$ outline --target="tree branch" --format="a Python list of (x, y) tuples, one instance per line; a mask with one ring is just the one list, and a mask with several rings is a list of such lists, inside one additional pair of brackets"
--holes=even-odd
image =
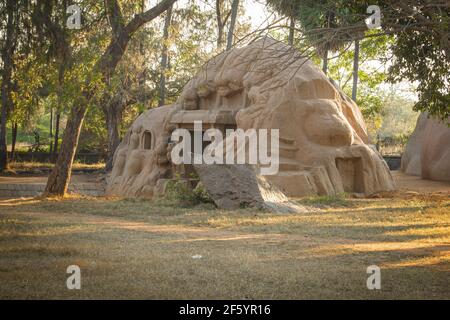
[(174, 4), (178, 0), (163, 0), (158, 4), (145, 12), (138, 14), (129, 22), (125, 28), (125, 32), (129, 35), (133, 34), (137, 30), (144, 24), (156, 18)]
[[(163, 0), (158, 4), (145, 12), (138, 14), (124, 27), (123, 27), (118, 35), (112, 39), (107, 49), (97, 63), (95, 67), (102, 75), (105, 80), (109, 79), (114, 71), (118, 63), (122, 57), (127, 47), (133, 33), (137, 31), (144, 24), (153, 20), (174, 4), (178, 0)], [(114, 2), (117, 4), (117, 0), (111, 0)]]
[(114, 38), (117, 38), (122, 30), (124, 26), (123, 21), (123, 17), (120, 6), (117, 0), (105, 0), (105, 6), (108, 17), (109, 22), (111, 26)]

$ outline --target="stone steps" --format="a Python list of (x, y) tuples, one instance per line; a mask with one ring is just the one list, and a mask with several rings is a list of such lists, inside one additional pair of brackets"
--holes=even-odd
[(280, 137), (279, 150), (279, 155), (280, 171), (295, 171), (300, 169), (300, 165), (295, 159), (296, 152), (300, 149), (295, 146), (295, 140), (291, 139), (285, 138)]
[(300, 149), (294, 146), (294, 145), (281, 142), (280, 141), (279, 150), (279, 157), (282, 158), (287, 158), (294, 159), (297, 151)]
[(282, 171), (295, 171), (300, 170), (301, 166), (296, 160), (288, 158), (280, 157), (279, 160), (279, 170)]

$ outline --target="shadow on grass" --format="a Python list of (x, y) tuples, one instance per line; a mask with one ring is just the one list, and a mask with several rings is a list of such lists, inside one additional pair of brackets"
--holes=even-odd
[[(98, 285), (98, 289), (84, 290), (83, 295), (95, 297), (117, 297), (122, 295), (163, 298), (302, 298), (437, 297), (449, 297), (445, 280), (449, 273), (442, 272), (448, 263), (449, 252), (448, 231), (449, 226), (448, 213), (440, 219), (438, 207), (431, 203), (405, 206), (390, 199), (370, 201), (370, 207), (335, 208), (303, 214), (274, 214), (245, 210), (227, 212), (207, 209), (183, 209), (140, 200), (79, 198), (62, 200), (16, 200), (1, 204), (0, 211), (0, 232), (3, 251), (0, 255), (0, 272), (5, 269), (9, 291), (0, 292), (0, 296), (15, 294), (17, 276), (25, 279), (39, 267), (43, 278), (32, 279), (37, 287), (33, 292), (26, 286), (16, 294), (52, 295), (59, 288), (50, 281), (53, 273), (65, 276), (65, 267), (80, 260), (85, 263), (86, 285), (91, 282)], [(378, 294), (365, 289), (366, 267), (374, 264), (382, 268), (382, 292)], [(24, 265), (22, 273), (14, 273), (16, 265)], [(198, 253), (204, 256), (199, 260), (192, 260), (191, 256)], [(62, 288), (65, 281), (64, 277), (58, 284)]]

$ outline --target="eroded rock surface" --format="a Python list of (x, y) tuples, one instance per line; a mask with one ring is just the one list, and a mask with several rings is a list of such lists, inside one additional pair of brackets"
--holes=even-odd
[(444, 181), (450, 181), (450, 127), (446, 124), (450, 123), (450, 117), (446, 123), (436, 119), (430, 118), (424, 113), (419, 116), (416, 127), (408, 142), (402, 157), (401, 170), (407, 174), (412, 175), (420, 176), (425, 179)]
[(218, 207), (224, 209), (235, 209), (251, 207), (280, 212), (294, 212), (305, 211), (303, 208), (289, 201), (288, 197), (285, 195), (276, 187), (262, 176), (258, 175), (255, 169), (249, 165), (214, 165), (194, 165), (197, 172), (202, 183)]
[(171, 131), (173, 130), (168, 121), (173, 113), (176, 111), (175, 106), (166, 106), (147, 111), (139, 116), (128, 131), (116, 151), (114, 157), (113, 168), (108, 180), (106, 194), (133, 197), (139, 196), (149, 198), (153, 197), (158, 180), (172, 177), (172, 167), (167, 154)]
[[(303, 57), (294, 49), (270, 38), (264, 38), (242, 48), (236, 48), (220, 55), (208, 62), (186, 86), (176, 104), (148, 111), (138, 118), (116, 152), (114, 166), (107, 192), (111, 194), (131, 196), (152, 196), (159, 179), (170, 179), (179, 174), (186, 176), (202, 171), (201, 177), (215, 177), (216, 180), (203, 178), (205, 187), (216, 195), (216, 203), (222, 207), (236, 207), (247, 198), (258, 199), (255, 203), (267, 203), (264, 192), (269, 189), (262, 188), (256, 171), (248, 171), (237, 166), (209, 165), (195, 168), (191, 165), (174, 166), (170, 161), (170, 147), (168, 143), (171, 132), (177, 128), (192, 130), (195, 121), (202, 121), (204, 129), (217, 128), (224, 132), (228, 129), (278, 129), (280, 134), (279, 170), (277, 174), (263, 177), (266, 182), (276, 187), (278, 195), (297, 197), (308, 195), (331, 195), (344, 192), (368, 195), (381, 191), (394, 190), (394, 184), (387, 165), (379, 154), (369, 146), (365, 124), (358, 106), (329, 80), (323, 72), (309, 60)], [(242, 189), (238, 184), (253, 186), (239, 196), (220, 191), (220, 183)], [(150, 131), (154, 140), (151, 150), (145, 149), (145, 133)], [(285, 201), (276, 196), (276, 203)]]

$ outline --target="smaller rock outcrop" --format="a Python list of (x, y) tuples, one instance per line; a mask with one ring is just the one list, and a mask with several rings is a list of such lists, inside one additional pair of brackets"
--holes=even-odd
[(422, 113), (418, 119), (416, 127), (408, 142), (402, 157), (401, 166), (401, 170), (407, 174), (420, 176), (424, 179), (443, 181), (450, 181), (450, 117), (445, 122), (428, 116), (426, 113)]

